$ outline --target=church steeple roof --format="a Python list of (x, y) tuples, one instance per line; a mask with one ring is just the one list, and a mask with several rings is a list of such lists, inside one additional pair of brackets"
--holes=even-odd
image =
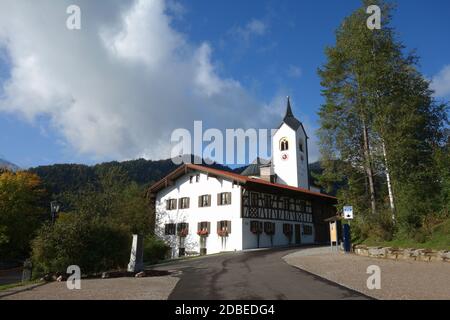
[(288, 95), (287, 100), (287, 107), (285, 116), (283, 120), (283, 123), (285, 123), (291, 128), (294, 130), (296, 130), (302, 125), (300, 121), (294, 117), (291, 107), (290, 101), (290, 97)]
[(290, 102), (290, 98), (291, 97), (287, 96), (287, 105), (286, 114), (284, 118), (285, 119), (290, 117), (294, 117), (291, 107)]

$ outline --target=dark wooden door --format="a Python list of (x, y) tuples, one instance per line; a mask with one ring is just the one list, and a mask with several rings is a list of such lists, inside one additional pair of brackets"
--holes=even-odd
[(301, 227), (300, 229), (301, 225), (300, 224), (296, 224), (295, 227), (295, 244), (301, 244)]

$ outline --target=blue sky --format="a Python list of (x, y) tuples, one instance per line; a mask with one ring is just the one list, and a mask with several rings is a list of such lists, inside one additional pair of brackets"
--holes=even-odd
[[(166, 32), (182, 45), (183, 50), (192, 51), (192, 56), (204, 56), (207, 71), (215, 70), (205, 79), (210, 79), (225, 91), (223, 95), (235, 95), (237, 101), (243, 95), (249, 105), (264, 106), (250, 111), (255, 118), (270, 114), (273, 127), (278, 123), (285, 104), (279, 97), (291, 96), (295, 113), (311, 132), (317, 128), (317, 111), (322, 102), (320, 80), (317, 75), (317, 68), (325, 62), (324, 47), (334, 44), (334, 31), (342, 20), (361, 4), (359, 0), (273, 1), (269, 0), (225, 1), (196, 0), (187, 2), (164, 2), (165, 14), (170, 18), (169, 31), (163, 21), (155, 26), (161, 33)], [(164, 96), (153, 99), (151, 93), (143, 97), (155, 110), (140, 114), (140, 107), (133, 108), (135, 94), (130, 91), (130, 103), (127, 107), (133, 115), (128, 122), (122, 121), (123, 110), (103, 124), (102, 112), (108, 112), (107, 106), (95, 113), (92, 107), (86, 107), (92, 114), (88, 117), (82, 117), (71, 108), (73, 114), (66, 116), (65, 110), (54, 107), (63, 95), (34, 104), (33, 95), (26, 99), (6, 100), (15, 107), (0, 106), (0, 156), (22, 167), (59, 163), (93, 163), (110, 160), (142, 157), (157, 158), (159, 153), (155, 153), (150, 141), (146, 151), (140, 152), (141, 145), (132, 142), (141, 137), (157, 140), (160, 130), (146, 131), (152, 124), (150, 120), (164, 112)], [(439, 90), (438, 99), (450, 99), (450, 62), (450, 2), (446, 0), (398, 0), (393, 23), (400, 38), (409, 49), (414, 49), (421, 58), (420, 69), (430, 79), (436, 79)], [(27, 14), (19, 6), (16, 13), (13, 8), (9, 14), (17, 17), (6, 27), (0, 23), (0, 94), (5, 95), (4, 88), (10, 81), (12, 73), (16, 74), (15, 81), (19, 89), (8, 89), (9, 94), (30, 94), (22, 89), (19, 81), (30, 81), (35, 78), (20, 76), (20, 69), (13, 72), (15, 66), (23, 61), (18, 50), (28, 37), (38, 37), (48, 26), (38, 24), (29, 26), (17, 23)], [(88, 94), (78, 92), (70, 93), (72, 83), (63, 84), (68, 75), (56, 78), (56, 82), (40, 80), (41, 75), (58, 73), (43, 63), (36, 67), (38, 80), (49, 91), (55, 90), (51, 83), (59, 84), (57, 90), (78, 100), (98, 93), (94, 84)], [(99, 7), (78, 1), (83, 14), (84, 32), (95, 32), (91, 19), (96, 17), (109, 26), (114, 22), (103, 20)], [(16, 22), (22, 39), (16, 39), (17, 46), (9, 48), (4, 35), (10, 35)], [(82, 64), (91, 52), (88, 47), (72, 54), (74, 63)], [(123, 77), (129, 82), (140, 81), (132, 90), (140, 90), (141, 78), (138, 68)], [(158, 122), (167, 124), (184, 106), (181, 98), (176, 107)], [(73, 50), (65, 42), (56, 40), (55, 50), (68, 57)], [(225, 120), (229, 126), (234, 121), (240, 126), (239, 103), (229, 111), (236, 117)], [(40, 44), (29, 52), (37, 52), (38, 60), (46, 61), (45, 56), (54, 52), (42, 52)], [(130, 132), (126, 131), (138, 118), (144, 118), (141, 129)], [(112, 129), (118, 136), (111, 140), (110, 124), (120, 121), (120, 131)], [(115, 4), (109, 10), (120, 15), (128, 7)], [(76, 131), (91, 119), (97, 124), (86, 130)], [(214, 100), (219, 112), (226, 112), (226, 101), (223, 110), (218, 101), (223, 101), (223, 97)], [(173, 85), (182, 91), (192, 89), (184, 83)], [(102, 138), (92, 146), (88, 134)], [(145, 41), (162, 41), (155, 35), (149, 34)], [(94, 38), (72, 39), (84, 45)], [(102, 60), (101, 51), (92, 50), (92, 54)], [(208, 100), (195, 99), (200, 104), (208, 104)], [(59, 17), (61, 12), (55, 9), (54, 17)], [(145, 125), (145, 117), (149, 117), (149, 124)], [(221, 121), (211, 119), (211, 125)], [(104, 77), (108, 78), (109, 71), (104, 71)], [(96, 67), (92, 62), (88, 70)], [(159, 79), (152, 74), (149, 79)], [(30, 16), (36, 11), (29, 9)], [(99, 70), (110, 70), (103, 66)], [(268, 113), (271, 108), (277, 112)], [(243, 111), (242, 117), (249, 117)], [(87, 78), (95, 78), (95, 73)], [(314, 132), (307, 133), (314, 137)]]

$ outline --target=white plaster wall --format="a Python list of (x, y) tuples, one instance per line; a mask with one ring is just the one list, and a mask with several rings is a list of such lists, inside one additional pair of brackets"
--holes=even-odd
[[(241, 204), (241, 187), (238, 185), (233, 185), (232, 181), (220, 178), (209, 177), (204, 173), (197, 172), (193, 173), (189, 173), (176, 180), (175, 184), (162, 190), (157, 194), (156, 201), (156, 213), (157, 217), (155, 232), (162, 238), (166, 240), (173, 249), (173, 256), (178, 256), (178, 236), (164, 236), (164, 227), (166, 223), (174, 223), (185, 222), (189, 223), (189, 233), (185, 241), (185, 245), (186, 251), (200, 252), (200, 248), (199, 244), (200, 238), (197, 234), (197, 226), (198, 222), (206, 221), (210, 222), (211, 227), (210, 234), (207, 238), (206, 246), (208, 254), (226, 251), (242, 250), (242, 220), (240, 216)], [(165, 199), (178, 199), (184, 197), (190, 197), (190, 207), (187, 209), (179, 209), (178, 202), (176, 210), (166, 210)], [(231, 221), (231, 234), (226, 238), (219, 237), (217, 234), (217, 221), (226, 220)], [(217, 206), (217, 194), (222, 192), (231, 192), (232, 196), (231, 205)], [(211, 193), (211, 207), (198, 207), (198, 196)], [(189, 182), (189, 176), (200, 173), (200, 181), (195, 183), (195, 176), (192, 183)]]
[[(288, 239), (283, 232), (283, 224), (288, 223), (294, 225), (299, 224), (301, 225), (300, 230), (304, 230), (302, 225), (309, 225), (313, 227), (313, 231), (312, 235), (307, 235), (301, 234), (301, 244), (313, 244), (315, 239), (314, 235), (315, 231), (312, 223), (296, 223), (278, 220), (257, 220), (262, 222), (269, 221), (275, 223), (275, 233), (272, 237), (273, 244), (271, 243), (270, 236), (264, 233), (264, 232), (259, 235), (259, 248), (279, 247), (280, 246), (295, 245), (295, 231), (291, 238), (291, 244)], [(243, 221), (243, 249), (248, 249), (257, 248), (258, 244), (257, 235), (253, 234), (250, 230), (250, 221), (254, 221), (258, 219), (249, 219), (245, 218)], [(295, 229), (293, 225), (293, 227), (293, 231)]]
[[(287, 125), (283, 123), (273, 136), (272, 145), (272, 149), (274, 173), (277, 175), (277, 182), (279, 183), (297, 187), (298, 185), (298, 180), (297, 153), (296, 151), (297, 147), (297, 141), (296, 132)], [(286, 137), (288, 141), (289, 149), (286, 151), (280, 151), (279, 144), (280, 140), (284, 137)], [(281, 160), (282, 153), (287, 153), (289, 159), (285, 160)]]
[[(295, 145), (297, 153), (296, 160), (297, 158), (298, 164), (297, 175), (298, 187), (301, 187), (307, 189), (309, 188), (308, 173), (308, 168), (307, 145), (307, 141), (306, 136), (301, 126), (297, 129), (296, 140), (296, 145)], [(300, 141), (302, 141), (303, 145), (303, 153), (299, 147)]]

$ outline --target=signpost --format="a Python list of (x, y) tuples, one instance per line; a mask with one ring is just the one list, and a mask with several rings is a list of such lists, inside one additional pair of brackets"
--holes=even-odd
[(353, 207), (351, 206), (344, 206), (343, 208), (344, 218), (347, 220), (352, 220), (353, 218)]
[[(350, 252), (351, 250), (351, 239), (350, 226), (349, 222), (343, 226), (343, 230), (344, 250), (346, 252)], [(344, 206), (343, 209), (344, 219), (348, 220), (352, 220), (353, 218), (353, 207), (351, 206)]]

